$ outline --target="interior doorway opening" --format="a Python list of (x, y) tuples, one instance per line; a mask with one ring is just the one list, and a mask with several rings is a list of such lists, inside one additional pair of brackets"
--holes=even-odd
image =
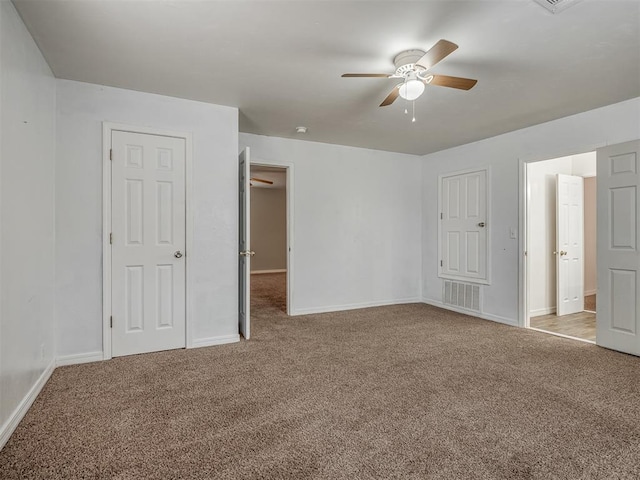
[(251, 163), (250, 172), (251, 206), (250, 220), (251, 224), (250, 233), (251, 249), (255, 253), (251, 261), (251, 277), (250, 288), (252, 319), (259, 323), (261, 317), (287, 315), (289, 310), (289, 261), (288, 182), (287, 167)]
[(525, 327), (593, 343), (596, 339), (597, 266), (596, 257), (596, 151), (583, 154), (568, 156), (525, 164), (526, 170), (526, 206), (525, 211), (526, 233), (526, 258), (527, 266)]

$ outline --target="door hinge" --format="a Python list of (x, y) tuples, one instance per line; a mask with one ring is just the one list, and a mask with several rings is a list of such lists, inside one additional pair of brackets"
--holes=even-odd
[(443, 219), (443, 214), (441, 211), (440, 218), (441, 219)]
[(113, 244), (113, 234), (111, 233), (110, 232), (109, 239), (110, 244)]
[(110, 328), (114, 327), (113, 326), (113, 318), (114, 317), (110, 316)]
[(113, 159), (113, 151), (114, 150), (110, 149), (110, 155), (109, 153), (110, 161), (114, 160)]
[(443, 262), (441, 259), (440, 261), (440, 265), (442, 268), (443, 264)]

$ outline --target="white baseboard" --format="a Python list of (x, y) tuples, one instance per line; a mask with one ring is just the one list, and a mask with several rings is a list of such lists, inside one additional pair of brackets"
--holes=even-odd
[(193, 340), (190, 348), (197, 348), (225, 344), (239, 342), (240, 340), (240, 334), (232, 334), (234, 335), (229, 335), (212, 337)]
[(597, 289), (593, 289), (595, 290), (589, 290), (584, 292), (585, 297), (586, 296), (595, 295), (597, 293)]
[(3, 448), (35, 400), (55, 369), (55, 360), (53, 360), (45, 369), (26, 395), (2, 426), (0, 428), (0, 450)]
[(57, 357), (56, 362), (56, 366), (62, 366), (78, 364), (95, 362), (104, 360), (104, 356), (102, 351), (97, 352), (91, 352), (87, 353), (77, 354), (62, 356)]
[(358, 309), (401, 304), (416, 303), (420, 303), (421, 299), (417, 297), (410, 298), (382, 301), (363, 302), (363, 303), (337, 305), (324, 307), (299, 308), (294, 310), (290, 313), (291, 316), (315, 314), (320, 313), (326, 313)]
[(285, 273), (288, 271), (285, 269), (273, 269), (271, 270), (254, 270), (249, 273), (254, 274), (261, 274), (280, 273)]
[(512, 326), (518, 326), (518, 322), (517, 319), (512, 319), (491, 314), (485, 313), (480, 313), (475, 311), (459, 308), (454, 306), (446, 305), (440, 301), (428, 299), (424, 299), (423, 303), (447, 310), (453, 311), (475, 317), (500, 323), (505, 324)]
[(530, 317), (534, 317), (556, 313), (556, 307), (547, 307), (545, 308), (531, 310), (529, 314)]

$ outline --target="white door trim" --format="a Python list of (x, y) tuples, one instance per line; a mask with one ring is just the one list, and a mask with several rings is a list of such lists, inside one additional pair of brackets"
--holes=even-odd
[(111, 165), (110, 156), (112, 132), (117, 131), (181, 138), (185, 140), (185, 185), (186, 207), (186, 252), (185, 259), (186, 263), (185, 308), (185, 340), (186, 348), (194, 347), (191, 332), (191, 292), (192, 280), (190, 260), (193, 244), (192, 179), (192, 133), (170, 131), (148, 127), (135, 126), (109, 122), (103, 122), (103, 185), (102, 198), (103, 228), (102, 232), (103, 240), (102, 252), (103, 258), (103, 360), (112, 359), (111, 325), (110, 325), (112, 293), (111, 288), (111, 253), (110, 234), (112, 230), (111, 205)]
[(286, 232), (287, 243), (287, 315), (297, 315), (294, 300), (294, 260), (295, 256), (294, 241), (294, 168), (294, 164), (289, 162), (273, 161), (259, 158), (254, 155), (250, 163), (251, 166), (263, 166), (284, 168), (286, 171), (286, 205), (287, 233)]

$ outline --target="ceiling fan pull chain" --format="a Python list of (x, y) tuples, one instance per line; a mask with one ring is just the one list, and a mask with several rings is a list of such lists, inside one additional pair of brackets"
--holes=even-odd
[(415, 101), (416, 100), (412, 101), (412, 108), (413, 112), (412, 123), (414, 123), (416, 122), (415, 113)]
[[(405, 98), (405, 106), (404, 113), (405, 115), (408, 114), (408, 99)], [(406, 85), (407, 79), (405, 76), (404, 83), (406, 89)]]

